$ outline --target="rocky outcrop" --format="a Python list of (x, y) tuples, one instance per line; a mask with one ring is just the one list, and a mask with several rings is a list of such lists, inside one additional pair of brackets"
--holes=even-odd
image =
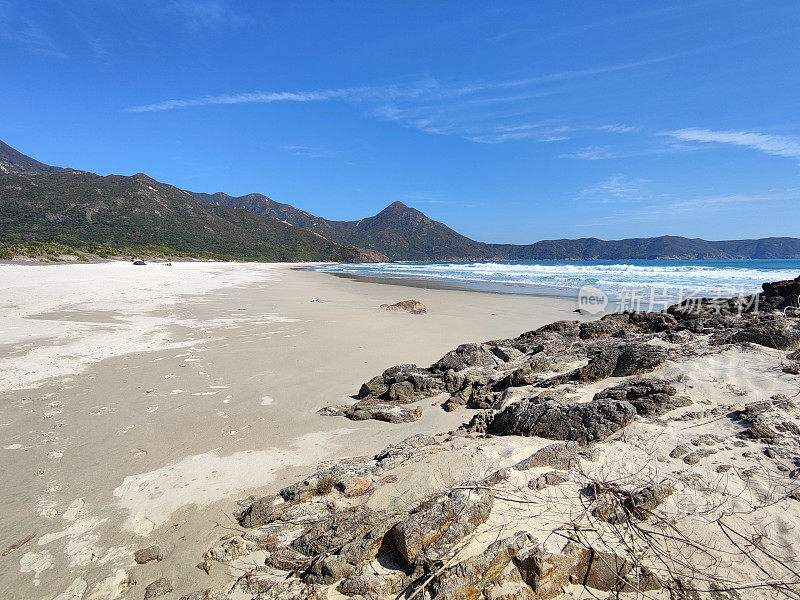
[(605, 400), (594, 400), (583, 403), (571, 402), (549, 394), (542, 395), (515, 403), (500, 412), (469, 423), (468, 430), (482, 430), (493, 435), (509, 435), (534, 436), (558, 440), (575, 441), (582, 445), (602, 440), (631, 423), (636, 414), (636, 409), (627, 401)]
[(688, 397), (682, 396), (676, 396), (676, 389), (666, 381), (643, 378), (624, 381), (615, 386), (603, 390), (594, 395), (594, 400), (611, 399), (629, 402), (636, 410), (637, 414), (647, 417), (657, 417), (677, 408), (687, 406), (692, 403)]

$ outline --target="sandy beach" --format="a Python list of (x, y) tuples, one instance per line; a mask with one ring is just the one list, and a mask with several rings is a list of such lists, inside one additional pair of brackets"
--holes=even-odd
[[(320, 406), (348, 403), (360, 384), (388, 366), (411, 361), (427, 366), (457, 344), (515, 335), (556, 320), (575, 318), (572, 302), (542, 298), (365, 283), (297, 269), (293, 265), (190, 262), (135, 267), (125, 261), (87, 265), (0, 265), (0, 465), (4, 482), (0, 494), (0, 548), (9, 550), (25, 539), (25, 544), (0, 558), (0, 598), (114, 598), (130, 574), (140, 585), (166, 575), (181, 594), (216, 581), (194, 566), (211, 543), (236, 524), (231, 517), (235, 500), (254, 492), (273, 492), (327, 460), (371, 453), (414, 434), (444, 432), (464, 423), (464, 412), (427, 411), (417, 423), (393, 425), (318, 416)], [(428, 305), (427, 316), (384, 311), (378, 305), (410, 298)], [(156, 542), (164, 550), (165, 560), (135, 567), (132, 552)]]

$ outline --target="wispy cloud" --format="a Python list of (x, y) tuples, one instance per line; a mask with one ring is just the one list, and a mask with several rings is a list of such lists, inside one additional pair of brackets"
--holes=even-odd
[(620, 174), (611, 177), (594, 186), (583, 189), (578, 195), (576, 199), (580, 201), (594, 202), (604, 204), (612, 203), (629, 202), (641, 200), (648, 196), (643, 189), (643, 185), (649, 180), (638, 178), (631, 178)]
[(20, 11), (14, 9), (7, 1), (0, 1), (0, 39), (8, 41), (26, 48), (33, 53), (52, 58), (68, 58), (66, 54), (59, 49), (49, 35), (30, 18)]
[(352, 100), (379, 99), (388, 100), (396, 98), (416, 98), (426, 93), (436, 83), (423, 81), (413, 86), (402, 87), (394, 85), (384, 86), (367, 86), (306, 91), (272, 92), (259, 92), (213, 95), (190, 99), (176, 99), (126, 108), (126, 112), (154, 112), (165, 111), (183, 108), (213, 105), (230, 105), (259, 103), (266, 104), (278, 102), (317, 102), (335, 100)]
[(228, 3), (221, 0), (169, 0), (160, 5), (163, 11), (176, 16), (182, 21), (185, 26), (195, 29), (214, 28), (223, 25), (234, 25), (243, 23), (245, 19), (237, 12), (232, 9)]
[(707, 129), (689, 128), (666, 132), (664, 134), (679, 140), (684, 141), (707, 143), (728, 144), (744, 147), (759, 151), (767, 154), (800, 160), (800, 141), (796, 139), (760, 133), (743, 131), (715, 131)]

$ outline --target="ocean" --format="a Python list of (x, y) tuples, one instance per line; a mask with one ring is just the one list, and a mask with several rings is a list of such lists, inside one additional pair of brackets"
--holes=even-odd
[(319, 265), (313, 268), (319, 271), (374, 278), (400, 280), (444, 287), (506, 293), (578, 298), (588, 290), (606, 295), (608, 303), (617, 308), (635, 308), (645, 310), (659, 310), (671, 304), (689, 297), (725, 297), (751, 294), (760, 290), (763, 282), (793, 279), (800, 276), (800, 260), (796, 259), (752, 260), (700, 260), (688, 261), (668, 260), (489, 262), (411, 262)]

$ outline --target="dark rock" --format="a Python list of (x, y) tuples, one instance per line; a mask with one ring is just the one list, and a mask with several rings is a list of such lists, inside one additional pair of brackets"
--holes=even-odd
[(358, 396), (359, 399), (374, 398), (379, 398), (388, 391), (388, 386), (386, 385), (385, 378), (381, 375), (372, 378), (367, 382), (362, 385), (359, 391)]
[(456, 371), (460, 371), (470, 367), (480, 366), (485, 367), (492, 367), (496, 364), (494, 354), (483, 345), (471, 343), (461, 345), (446, 354), (438, 361), (431, 366), (431, 371), (444, 372), (451, 369)]
[(498, 435), (508, 435), (535, 436), (558, 440), (575, 441), (581, 444), (602, 440), (631, 423), (636, 414), (635, 408), (629, 402), (609, 400), (594, 400), (584, 403), (569, 402), (540, 396), (511, 405), (491, 418), (486, 429), (487, 433)]
[(623, 382), (615, 386), (603, 390), (594, 395), (594, 399), (611, 399), (630, 402), (634, 407), (639, 415), (651, 417), (658, 416), (680, 407), (687, 406), (692, 403), (690, 399), (685, 397), (675, 397), (676, 389), (665, 381), (654, 379), (636, 379)]
[(344, 415), (348, 418), (355, 421), (366, 420), (371, 419), (395, 424), (413, 422), (419, 420), (422, 415), (422, 410), (417, 407), (410, 407), (384, 403), (365, 403), (361, 402), (344, 409)]
[(167, 594), (173, 591), (172, 583), (167, 579), (162, 577), (146, 586), (144, 595), (144, 599), (146, 600)]
[(747, 342), (782, 350), (796, 350), (800, 345), (800, 329), (797, 325), (796, 321), (779, 317), (771, 317), (755, 323), (742, 330), (729, 335), (721, 335), (716, 343), (736, 343)]
[(662, 348), (646, 344), (633, 343), (623, 346), (620, 353), (613, 372), (613, 376), (620, 377), (639, 374), (651, 371), (665, 361), (668, 353)]
[(163, 553), (158, 545), (154, 545), (149, 547), (138, 550), (134, 553), (134, 559), (137, 564), (145, 564), (151, 561), (161, 561), (163, 558)]

